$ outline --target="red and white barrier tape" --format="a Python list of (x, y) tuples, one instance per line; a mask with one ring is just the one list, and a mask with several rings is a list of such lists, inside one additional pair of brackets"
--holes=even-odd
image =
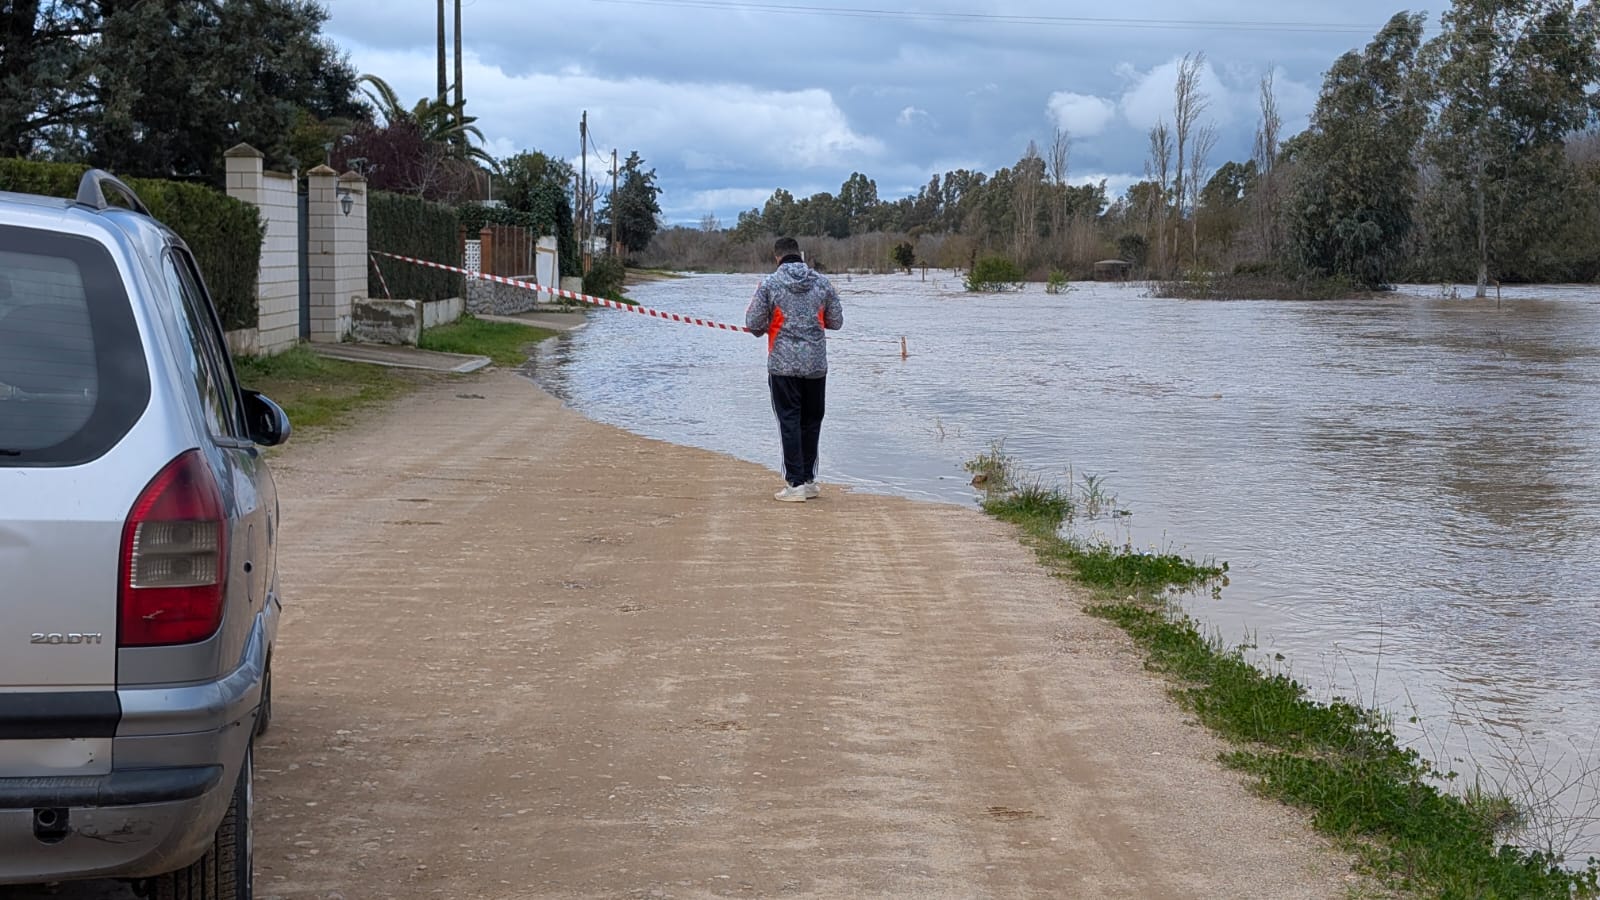
[(466, 269), (380, 251), (371, 251), (375, 254), (422, 266), (461, 274), (471, 278), (502, 284), (538, 292), (543, 292), (589, 304), (648, 316), (669, 321), (734, 332), (751, 333), (747, 328), (679, 314), (660, 311), (640, 306), (619, 303), (615, 301), (501, 276), (471, 271)]
[(369, 259), (372, 265), (373, 271), (377, 274), (380, 284), (383, 288), (387, 299), (393, 300), (393, 296), (388, 286), (385, 278), (378, 264), (375, 256), (369, 254)]

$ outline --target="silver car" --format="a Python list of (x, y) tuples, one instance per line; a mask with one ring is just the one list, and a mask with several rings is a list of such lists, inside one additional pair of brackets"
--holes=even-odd
[(252, 894), (252, 743), (270, 717), (271, 662), (280, 610), (275, 565), (276, 491), (259, 447), (280, 444), (289, 434), (288, 418), (270, 400), (239, 388), (219, 320), (191, 254), (175, 233), (151, 218), (132, 190), (101, 171), (83, 177), (76, 202), (0, 192), (0, 885), (101, 878), (128, 879), (142, 895), (175, 900), (248, 899)]

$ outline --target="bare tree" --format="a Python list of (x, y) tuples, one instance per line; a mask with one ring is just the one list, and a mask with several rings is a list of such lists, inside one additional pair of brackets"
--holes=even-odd
[(1184, 215), (1187, 196), (1185, 176), (1189, 148), (1195, 136), (1195, 130), (1199, 117), (1209, 107), (1209, 96), (1200, 89), (1200, 75), (1205, 63), (1205, 53), (1201, 51), (1187, 54), (1180, 61), (1175, 85), (1174, 102), (1176, 160), (1174, 194), (1180, 225)]
[(1165, 274), (1166, 266), (1166, 246), (1168, 213), (1168, 200), (1171, 183), (1172, 148), (1170, 132), (1166, 122), (1162, 120), (1148, 132), (1149, 146), (1149, 156), (1145, 164), (1145, 173), (1148, 180), (1156, 184), (1158, 190), (1152, 193), (1149, 201), (1150, 207), (1146, 212), (1147, 221), (1154, 226), (1156, 233), (1156, 247), (1155, 268), (1158, 273)]
[(1218, 139), (1218, 132), (1214, 123), (1207, 122), (1195, 132), (1190, 150), (1189, 171), (1187, 180), (1188, 204), (1190, 211), (1191, 250), (1195, 264), (1199, 264), (1198, 241), (1198, 225), (1201, 193), (1210, 175), (1208, 159)]
[(1274, 85), (1274, 70), (1271, 66), (1261, 80), (1259, 91), (1260, 119), (1256, 133), (1253, 156), (1257, 169), (1257, 187), (1254, 206), (1258, 244), (1267, 259), (1275, 259), (1280, 245), (1278, 237), (1279, 183), (1276, 167), (1282, 122), (1277, 106)]
[(1030, 265), (1034, 241), (1036, 236), (1040, 194), (1045, 174), (1045, 163), (1039, 154), (1036, 142), (1030, 141), (1022, 158), (1014, 170), (1013, 208), (1015, 217), (1014, 228), (1014, 251), (1018, 264), (1025, 268)]
[(1065, 129), (1056, 127), (1049, 150), (1048, 166), (1051, 183), (1050, 208), (1051, 224), (1051, 240), (1058, 250), (1064, 248), (1068, 215), (1066, 184), (1070, 159), (1070, 133)]
[(714, 213), (707, 213), (700, 219), (700, 230), (705, 233), (712, 233), (721, 230), (721, 225)]

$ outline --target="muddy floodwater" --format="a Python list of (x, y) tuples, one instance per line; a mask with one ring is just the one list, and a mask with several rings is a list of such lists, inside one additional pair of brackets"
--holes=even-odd
[[(1108, 508), (1132, 513), (1077, 525), (1097, 537), (1229, 562), (1230, 585), (1187, 601), (1194, 614), (1231, 643), (1249, 642), (1262, 663), (1284, 667), (1321, 698), (1343, 695), (1393, 712), (1398, 733), (1426, 756), (1471, 776), (1505, 781), (1521, 798), (1548, 797), (1524, 843), (1553, 845), (1579, 859), (1600, 852), (1600, 830), (1588, 817), (1600, 798), (1600, 648), (1600, 288), (1507, 289), (1503, 303), (1442, 299), (1438, 287), (1348, 303), (1194, 302), (1153, 299), (1139, 285), (1078, 285), (1066, 294), (966, 295), (950, 272), (921, 275), (835, 277), (846, 306), (846, 329), (833, 344), (821, 465), (822, 480), (933, 501), (974, 503), (962, 463), (1002, 440), (1005, 452), (1048, 479), (1115, 496)], [(586, 328), (545, 344), (533, 368), (538, 382), (590, 417), (652, 437), (705, 448), (778, 467), (778, 440), (764, 383), (764, 343), (752, 337), (601, 311)], [(629, 295), (646, 306), (739, 324), (757, 276), (705, 276), (640, 285)]]

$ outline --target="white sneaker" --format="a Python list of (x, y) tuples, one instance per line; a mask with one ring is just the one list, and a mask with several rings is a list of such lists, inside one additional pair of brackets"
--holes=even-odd
[(814, 499), (820, 497), (820, 486), (813, 480), (802, 485), (806, 499)]
[(809, 498), (804, 486), (787, 486), (774, 494), (774, 499), (779, 501), (788, 502), (803, 502)]

